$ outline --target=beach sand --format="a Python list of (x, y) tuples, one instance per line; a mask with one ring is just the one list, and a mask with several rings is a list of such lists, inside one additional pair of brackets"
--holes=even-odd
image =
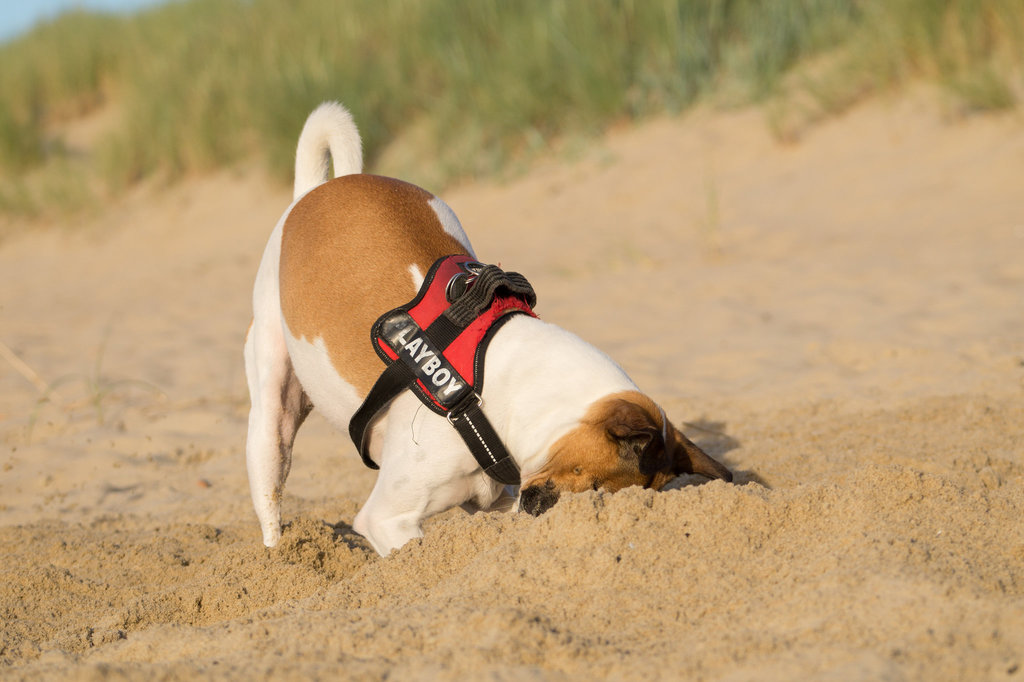
[(910, 96), (865, 104), (784, 144), (773, 138), (760, 111), (702, 111), (613, 132), (587, 149), (557, 154), (502, 182), (467, 184), (446, 192), (482, 259), (528, 275), (539, 294), (538, 313), (607, 351), (690, 437), (737, 473), (733, 484), (684, 476), (660, 492), (639, 489), (568, 496), (543, 516), (447, 512), (426, 523), (425, 536), (380, 559), (349, 526), (375, 481), (346, 438), (314, 414), (300, 432), (283, 506), (287, 526), (279, 548), (264, 549), (249, 498), (243, 459), (248, 403), (241, 358), (255, 270), (267, 237), (291, 195), (253, 170), (224, 172), (161, 190), (146, 186), (63, 229), (27, 229), (0, 249), (0, 435), (0, 677), (7, 679), (274, 679), (1024, 680), (1024, 127), (1018, 114), (960, 117)]

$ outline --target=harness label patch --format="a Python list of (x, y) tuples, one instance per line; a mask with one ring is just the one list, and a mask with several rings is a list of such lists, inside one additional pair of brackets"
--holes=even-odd
[(398, 311), (384, 320), (380, 326), (381, 337), (410, 369), (433, 396), (443, 407), (450, 408), (459, 403), (468, 392), (469, 385), (434, 345), (419, 326), (407, 312)]

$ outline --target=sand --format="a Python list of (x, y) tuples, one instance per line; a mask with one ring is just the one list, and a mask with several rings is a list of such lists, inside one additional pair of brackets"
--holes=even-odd
[(539, 294), (539, 313), (606, 350), (706, 449), (738, 474), (733, 485), (682, 477), (660, 492), (639, 489), (568, 497), (542, 517), (450, 511), (428, 522), (425, 535), (384, 559), (376, 556), (349, 525), (375, 480), (344, 437), (314, 415), (300, 433), (285, 499), (286, 528), (280, 548), (264, 549), (249, 501), (243, 459), (247, 401), (240, 355), (256, 261), (290, 194), (251, 170), (225, 172), (165, 189), (144, 188), (65, 229), (30, 229), (0, 245), (0, 340), (24, 365), (0, 357), (0, 675), (5, 679), (391, 679), (1024, 680), (1024, 127), (1018, 115), (951, 117), (930, 101), (906, 97), (867, 105), (806, 131), (797, 142), (777, 143), (759, 111), (701, 112), (617, 131), (584, 150), (560, 152), (504, 182), (466, 185), (445, 193), (483, 258), (529, 275)]

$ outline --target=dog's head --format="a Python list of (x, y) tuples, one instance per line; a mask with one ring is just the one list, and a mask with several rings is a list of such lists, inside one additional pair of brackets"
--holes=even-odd
[(545, 466), (522, 483), (519, 509), (538, 516), (556, 503), (562, 493), (601, 489), (613, 492), (632, 485), (659, 489), (678, 474), (690, 473), (731, 481), (732, 474), (688, 439), (668, 421), (663, 412), (647, 396), (634, 392), (627, 392), (607, 397), (594, 403), (578, 425), (552, 445)]

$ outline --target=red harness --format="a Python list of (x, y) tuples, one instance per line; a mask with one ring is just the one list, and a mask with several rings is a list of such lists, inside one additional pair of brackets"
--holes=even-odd
[(536, 299), (528, 282), (518, 273), (506, 273), (495, 266), (480, 264), (464, 254), (440, 258), (430, 269), (417, 295), (412, 301), (381, 316), (372, 327), (371, 336), (374, 349), (387, 367), (349, 423), (350, 434), (367, 466), (379, 468), (368, 455), (370, 425), (377, 414), (402, 391), (411, 388), (428, 408), (448, 419), (459, 432), (487, 474), (503, 483), (518, 485), (518, 469), (481, 410), (485, 355), (488, 344), (498, 329), (516, 314), (536, 315), (532, 309)]

